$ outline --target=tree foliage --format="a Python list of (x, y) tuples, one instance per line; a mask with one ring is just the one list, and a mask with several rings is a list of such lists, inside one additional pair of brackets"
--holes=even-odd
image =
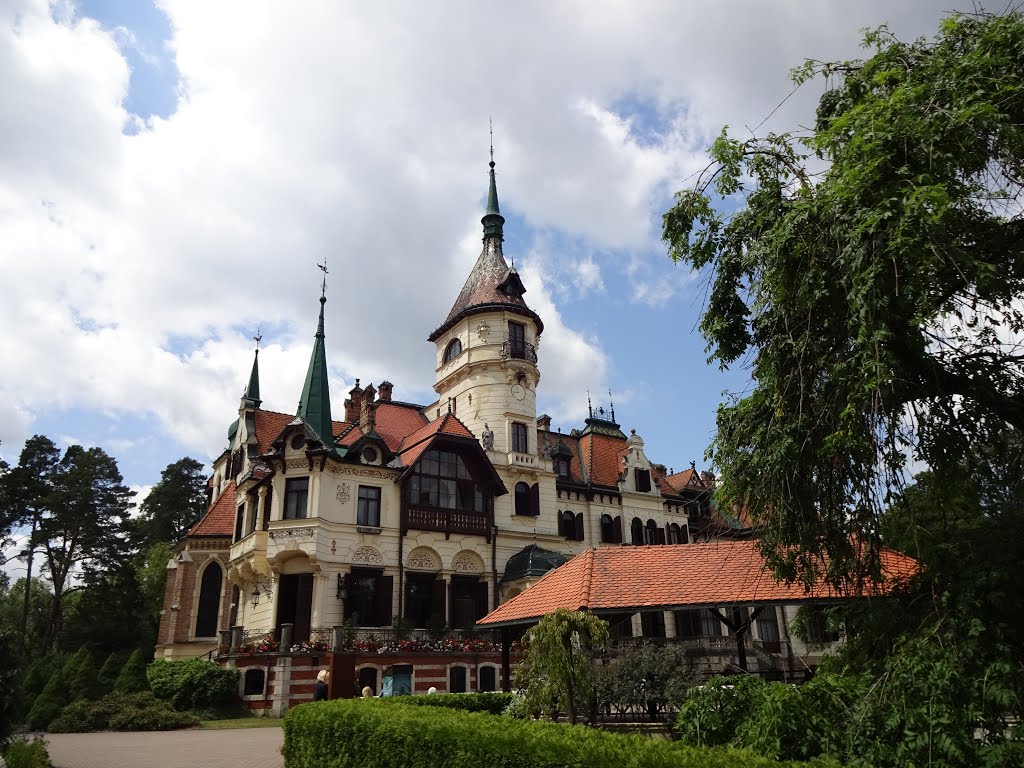
[(142, 531), (144, 538), (143, 547), (156, 543), (176, 543), (205, 511), (207, 502), (205, 468), (201, 463), (189, 457), (185, 457), (169, 465), (162, 471), (160, 481), (156, 483), (140, 506)]
[(547, 713), (566, 712), (570, 722), (575, 723), (578, 713), (591, 711), (596, 704), (594, 653), (607, 648), (609, 640), (608, 624), (588, 611), (573, 611), (559, 609), (545, 616), (524, 638), (526, 656), (516, 673), (516, 685), (526, 689), (527, 708), (533, 711)]
[[(972, 444), (990, 444), (1024, 427), (1024, 355), (1020, 343), (1024, 274), (1021, 184), (1024, 177), (1024, 19), (1016, 13), (950, 17), (933, 41), (898, 42), (884, 28), (865, 36), (873, 55), (861, 62), (809, 62), (797, 74), (798, 81), (818, 77), (826, 82), (813, 133), (739, 141), (724, 132), (712, 149), (713, 163), (692, 190), (681, 192), (663, 220), (671, 256), (709, 274), (711, 292), (701, 325), (712, 359), (725, 366), (748, 362), (756, 385), (750, 393), (722, 406), (710, 455), (721, 471), (720, 501), (745, 504), (761, 530), (769, 562), (786, 578), (824, 578), (842, 584), (878, 573), (877, 520), (901, 488), (909, 460), (925, 463), (938, 473), (961, 465)], [(743, 200), (732, 215), (711, 204), (714, 195)], [(995, 457), (1006, 466), (1021, 466), (1019, 455)]]

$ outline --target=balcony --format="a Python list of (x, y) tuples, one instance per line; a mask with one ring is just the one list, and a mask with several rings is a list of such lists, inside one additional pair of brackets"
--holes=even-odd
[(500, 356), (503, 359), (515, 359), (524, 360), (533, 363), (537, 363), (537, 355), (535, 345), (522, 341), (512, 341), (506, 340), (502, 345)]
[(435, 508), (409, 507), (406, 513), (406, 528), (411, 529), (440, 532), (445, 534), (447, 539), (451, 534), (484, 536), (489, 543), (491, 523), (489, 516), (483, 513)]

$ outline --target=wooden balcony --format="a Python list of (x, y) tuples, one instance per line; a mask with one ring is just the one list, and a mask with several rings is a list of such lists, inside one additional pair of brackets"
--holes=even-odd
[(447, 539), (451, 534), (483, 536), (490, 543), (491, 527), (491, 519), (489, 515), (482, 513), (426, 507), (410, 506), (405, 513), (405, 529), (432, 531), (444, 533)]

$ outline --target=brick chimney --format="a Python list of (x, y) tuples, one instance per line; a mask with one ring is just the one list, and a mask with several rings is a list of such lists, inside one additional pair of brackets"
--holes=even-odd
[(376, 391), (372, 384), (363, 391), (362, 396), (359, 423), (364, 434), (375, 430), (375, 414), (378, 404), (375, 400), (376, 395)]
[(551, 418), (548, 414), (543, 414), (537, 418), (537, 425), (538, 429), (550, 432), (551, 426)]
[(349, 392), (350, 397), (344, 401), (345, 415), (345, 421), (352, 423), (358, 423), (360, 420), (361, 408), (363, 391), (359, 385), (359, 379), (356, 379), (355, 385)]
[(392, 396), (393, 384), (386, 380), (380, 383), (379, 388), (378, 397), (380, 402), (391, 402)]

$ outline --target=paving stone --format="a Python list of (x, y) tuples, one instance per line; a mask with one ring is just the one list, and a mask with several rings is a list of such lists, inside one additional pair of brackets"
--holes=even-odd
[(50, 734), (45, 737), (54, 768), (178, 768), (182, 766), (201, 766), (205, 768), (283, 768), (283, 758), (280, 751), (283, 741), (283, 731), (279, 728), (255, 728), (203, 731), (195, 730), (158, 732), (64, 734)]

